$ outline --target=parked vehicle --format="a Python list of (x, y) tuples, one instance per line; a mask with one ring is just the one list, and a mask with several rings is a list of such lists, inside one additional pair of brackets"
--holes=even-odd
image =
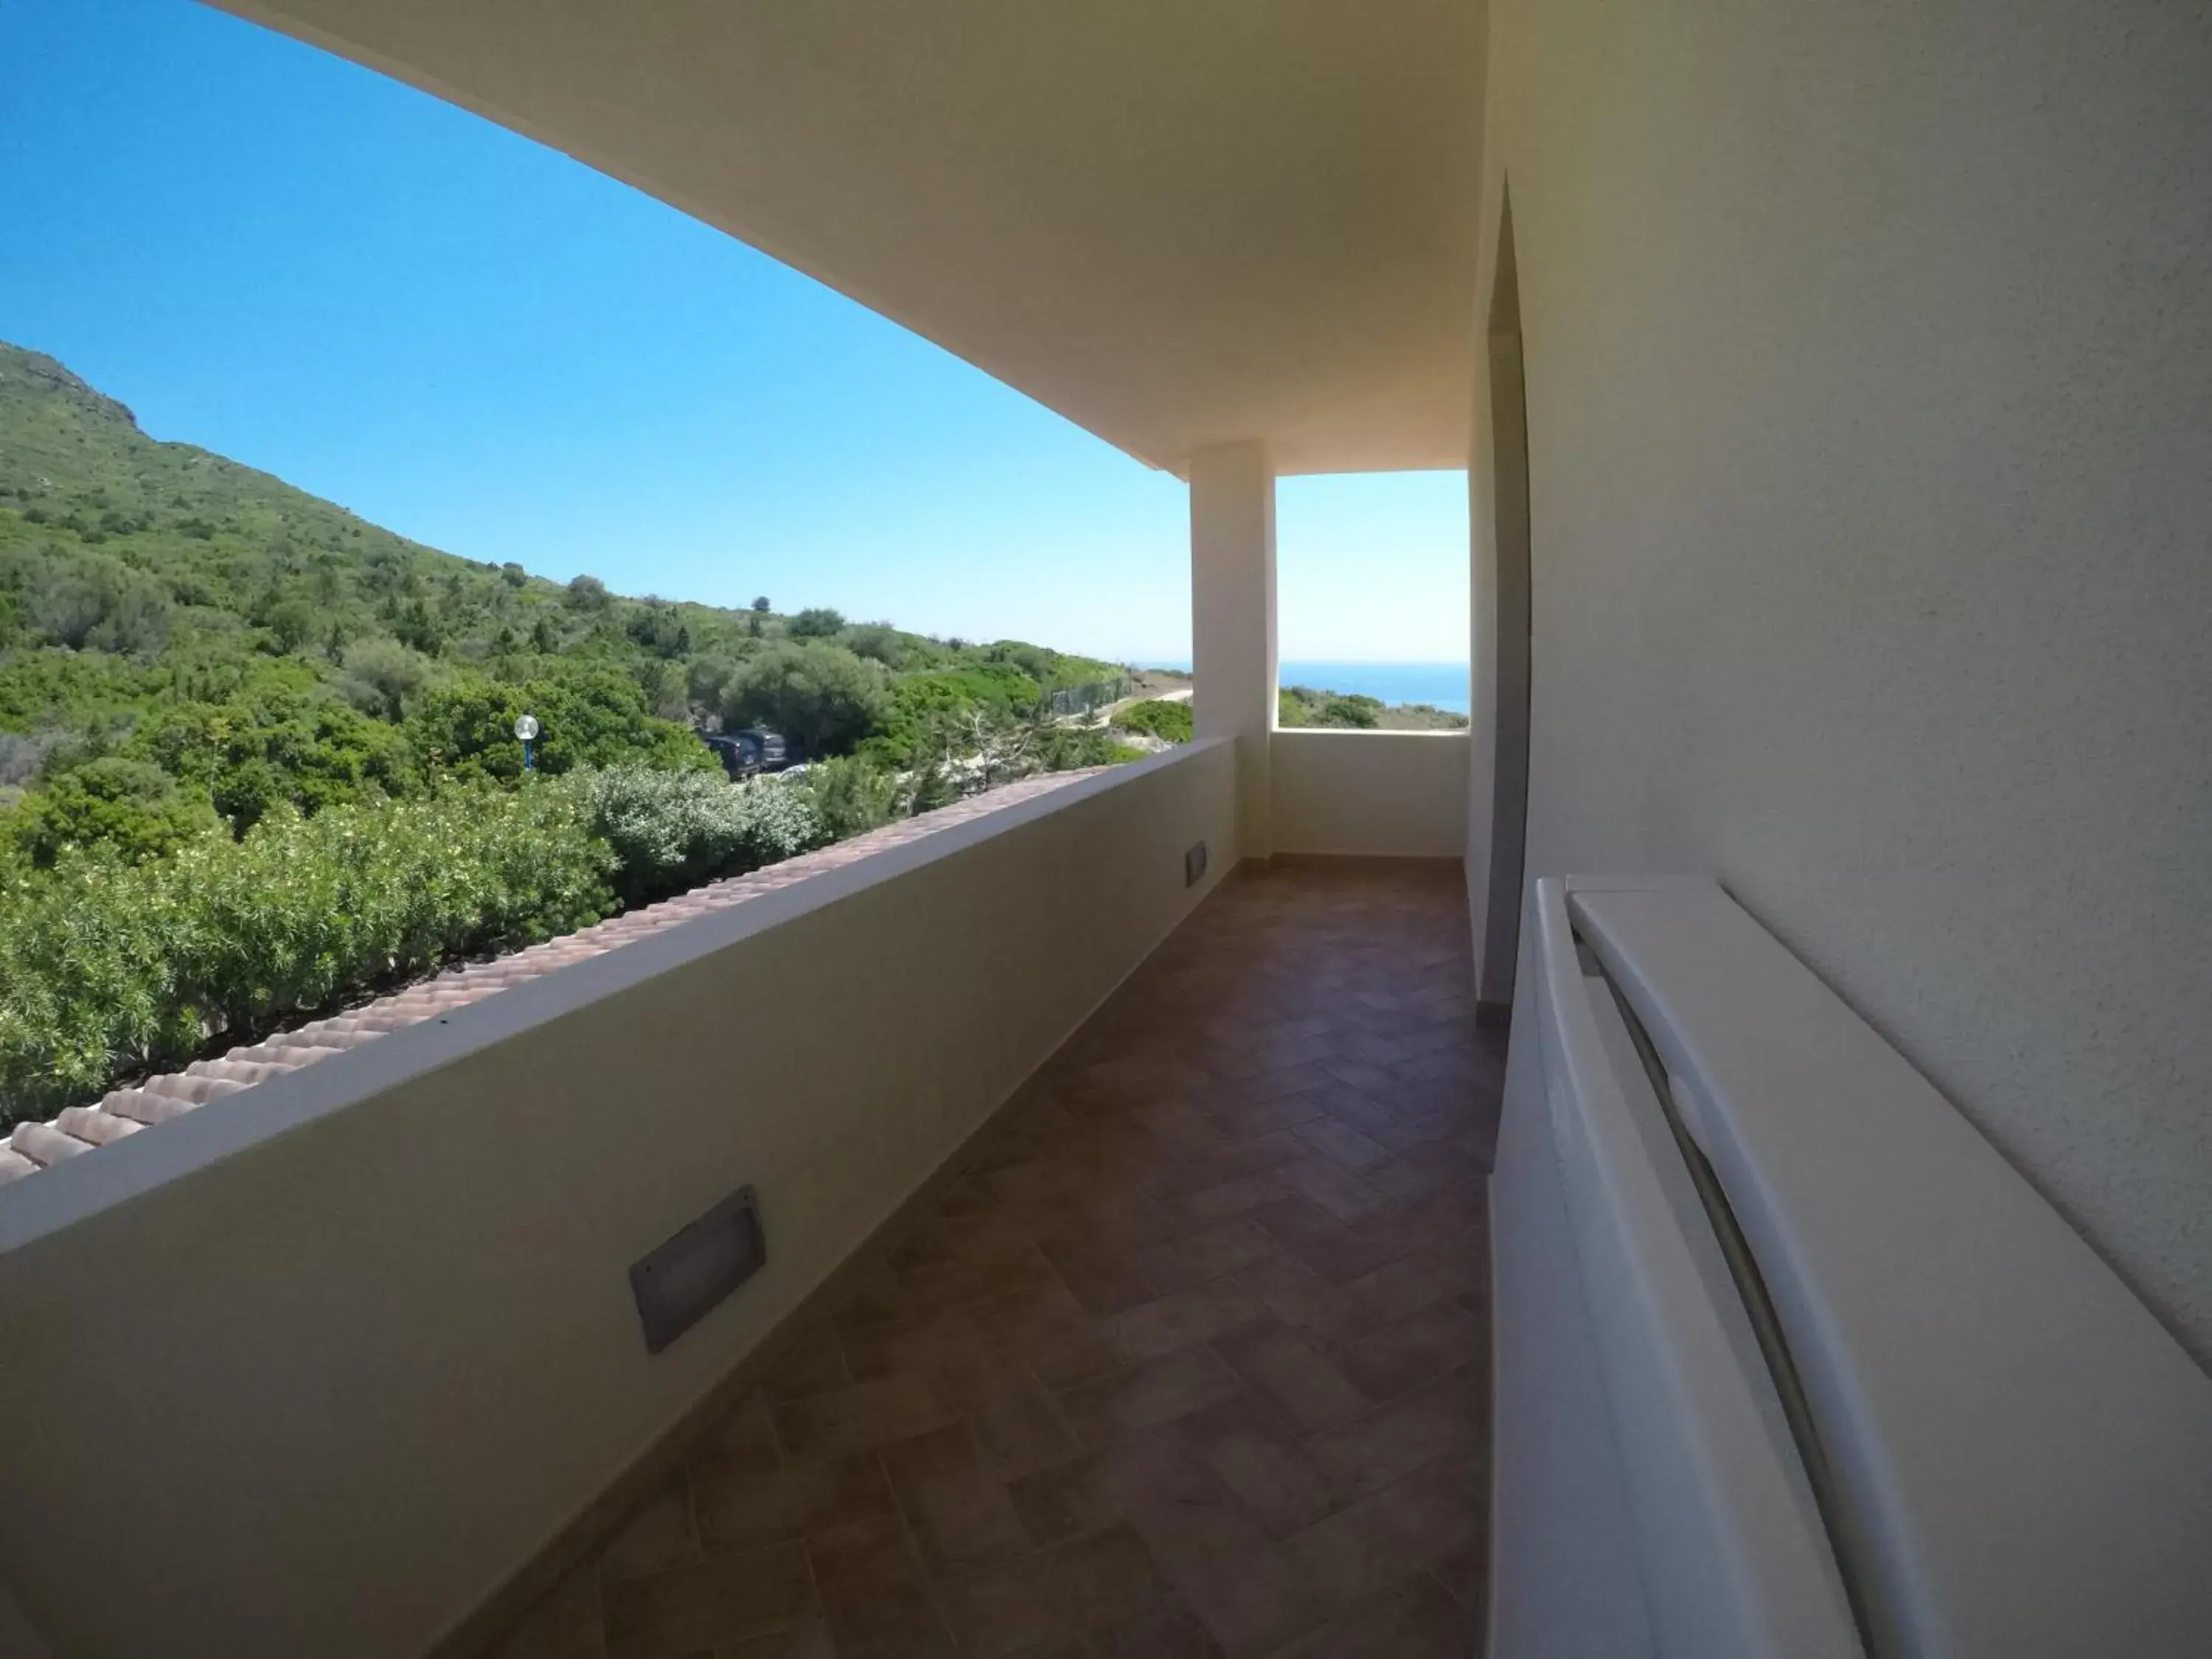
[(759, 728), (748, 728), (729, 732), (699, 732), (702, 741), (715, 752), (732, 780), (744, 779), (765, 772), (781, 772), (789, 764), (788, 747), (783, 735)]

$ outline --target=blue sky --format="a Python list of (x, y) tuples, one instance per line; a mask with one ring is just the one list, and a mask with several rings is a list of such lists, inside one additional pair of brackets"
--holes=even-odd
[[(556, 153), (380, 76), (185, 0), (8, 0), (0, 6), (0, 337), (51, 353), (134, 408), (147, 431), (234, 455), (428, 544), (562, 577), (589, 570), (620, 590), (740, 604), (759, 592), (941, 634), (1028, 639), (1125, 660), (1170, 660), (1188, 654), (1187, 492), (1008, 387), (769, 258)], [(1285, 658), (1459, 660), (1467, 655), (1465, 477), (1461, 473), (1284, 481), (1279, 500), (1279, 633)]]

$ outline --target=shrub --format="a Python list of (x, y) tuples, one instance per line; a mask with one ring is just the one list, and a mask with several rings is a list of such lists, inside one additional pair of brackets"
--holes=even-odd
[(129, 867), (107, 849), (64, 848), (52, 872), (15, 879), (0, 902), (0, 1118), (40, 1115), (95, 1096), (133, 1072), (188, 1063), (215, 1037), (246, 1040), (352, 991), (417, 974), (459, 952), (518, 947), (586, 926), (612, 908), (613, 854), (590, 831), (591, 792), (581, 781), (540, 780), (515, 791), (455, 787), (434, 798), (333, 807), (307, 819), (282, 806), (237, 842), (220, 831), (198, 837), (168, 858)]
[(1194, 729), (1192, 706), (1188, 700), (1172, 702), (1156, 700), (1139, 702), (1123, 709), (1113, 718), (1115, 725), (1126, 730), (1148, 734), (1176, 744), (1188, 743), (1193, 739)]
[(0, 787), (24, 785), (37, 775), (49, 752), (60, 744), (59, 734), (50, 732), (27, 734), (0, 732)]
[(738, 671), (738, 665), (732, 658), (710, 655), (696, 659), (686, 670), (686, 692), (691, 704), (697, 708), (719, 712), (727, 684)]
[(269, 607), (264, 625), (270, 629), (273, 642), (281, 653), (298, 653), (314, 638), (319, 619), (314, 607), (304, 599), (294, 598), (283, 600)]
[(790, 618), (787, 623), (788, 633), (794, 638), (831, 638), (842, 630), (846, 623), (842, 614), (834, 609), (826, 607), (810, 607), (802, 610)]
[(1043, 732), (1036, 748), (1040, 770), (1059, 771), (1118, 764), (1148, 757), (1146, 751), (1133, 745), (1115, 740), (1108, 731), (1097, 727), (1054, 726)]
[(121, 864), (135, 864), (167, 854), (212, 828), (217, 822), (204, 792), (184, 790), (155, 764), (118, 756), (93, 760), (50, 777), (40, 791), (29, 795), (8, 815), (14, 839), (29, 861), (41, 867), (53, 865), (66, 848), (102, 846)]
[(617, 889), (625, 902), (634, 903), (718, 876), (738, 873), (784, 860), (829, 839), (808, 788), (772, 778), (732, 784), (720, 774), (661, 772), (638, 767), (625, 767), (599, 773), (592, 780), (592, 828), (616, 854)]
[(906, 673), (890, 686), (889, 714), (878, 747), (889, 760), (910, 764), (943, 750), (946, 731), (966, 728), (979, 718), (1000, 724), (1031, 713), (1041, 701), (1037, 683), (1008, 663), (990, 663), (960, 668)]
[(1362, 694), (1344, 694), (1301, 686), (1285, 688), (1279, 694), (1279, 725), (1288, 727), (1328, 726), (1366, 729), (1377, 727), (1384, 704), (1378, 699)]
[(918, 816), (957, 799), (1040, 773), (1092, 768), (1146, 758), (1145, 750), (1115, 739), (1104, 726), (1065, 724), (1040, 711), (1016, 717), (978, 708), (963, 716), (938, 718), (915, 747), (909, 766), (901, 775), (901, 797), (906, 811)]
[(32, 622), (56, 643), (74, 649), (94, 649), (120, 653), (150, 654), (161, 649), (171, 627), (171, 602), (164, 585), (116, 559), (95, 552), (69, 556), (55, 553), (33, 574), (27, 587), (26, 608)]
[(903, 642), (897, 630), (887, 623), (875, 623), (855, 625), (847, 636), (848, 647), (859, 655), (880, 662), (887, 668), (896, 671), (903, 665), (905, 653)]
[(659, 658), (672, 660), (688, 656), (691, 648), (690, 634), (680, 611), (665, 601), (650, 597), (630, 611), (623, 628), (629, 640)]
[(356, 706), (394, 723), (402, 718), (406, 703), (428, 682), (432, 670), (428, 659), (396, 640), (380, 636), (359, 640), (344, 651), (345, 678), (340, 690)]
[(804, 777), (786, 787), (802, 787), (808, 794), (825, 841), (842, 840), (878, 828), (898, 816), (899, 782), (891, 772), (861, 757), (828, 760), (811, 766)]
[(882, 726), (890, 714), (885, 672), (880, 664), (863, 659), (841, 647), (811, 641), (772, 645), (741, 664), (728, 683), (722, 708), (725, 730), (758, 726), (769, 727), (796, 741), (809, 757), (844, 753)]
[(218, 811), (242, 832), (282, 800), (310, 813), (329, 805), (412, 792), (418, 781), (404, 742), (396, 729), (327, 696), (263, 683), (227, 702), (184, 702), (161, 710), (131, 735), (126, 751), (153, 760), (171, 775), (207, 790)]
[(514, 732), (517, 718), (528, 712), (541, 722), (534, 763), (540, 772), (554, 776), (577, 768), (643, 763), (662, 770), (720, 770), (712, 755), (684, 726), (653, 716), (638, 681), (614, 669), (578, 670), (515, 685), (473, 677), (458, 678), (422, 694), (409, 714), (406, 730), (418, 762), (428, 770), (513, 781), (523, 774), (522, 748)]

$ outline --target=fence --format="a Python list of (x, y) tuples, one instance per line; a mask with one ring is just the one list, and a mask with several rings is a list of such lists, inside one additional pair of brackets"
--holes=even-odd
[(1124, 675), (1050, 693), (1047, 700), (1051, 714), (1056, 717), (1087, 714), (1102, 707), (1118, 701), (1128, 695), (1134, 684), (1130, 677)]

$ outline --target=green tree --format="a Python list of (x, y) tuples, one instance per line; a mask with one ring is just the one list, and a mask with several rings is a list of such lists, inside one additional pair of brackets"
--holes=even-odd
[(158, 764), (171, 776), (205, 791), (234, 829), (242, 833), (281, 801), (311, 814), (330, 805), (410, 793), (419, 781), (404, 738), (393, 726), (361, 713), (320, 689), (304, 689), (272, 680), (263, 682), (223, 704), (186, 702), (162, 709), (131, 735), (129, 752)]
[(425, 600), (418, 595), (402, 607), (393, 623), (393, 633), (402, 644), (427, 657), (434, 657), (441, 653), (444, 641), (442, 631)]
[(799, 743), (805, 753), (817, 757), (844, 753), (884, 726), (890, 713), (886, 673), (880, 664), (862, 659), (841, 647), (816, 641), (773, 645), (744, 663), (727, 684), (722, 714), (726, 728), (765, 725)]
[(349, 701), (395, 723), (404, 717), (407, 702), (428, 683), (432, 670), (428, 659), (395, 640), (375, 635), (357, 641), (347, 648), (344, 657), (345, 678), (340, 688)]
[(34, 566), (26, 584), (23, 607), (32, 624), (55, 643), (76, 650), (89, 649), (130, 654), (149, 654), (159, 651), (168, 637), (173, 610), (168, 595), (159, 581), (106, 554), (48, 551)]
[(1041, 686), (1049, 684), (1054, 677), (1056, 654), (1042, 647), (1019, 641), (1001, 641), (987, 648), (987, 660), (1007, 664)]
[(174, 778), (149, 762), (108, 756), (56, 775), (7, 815), (14, 839), (34, 866), (52, 866), (65, 848), (105, 846), (124, 862), (134, 864), (166, 855), (216, 826), (216, 813), (203, 793), (181, 789)]
[(303, 599), (285, 599), (270, 607), (266, 624), (279, 653), (292, 653), (300, 651), (315, 636), (319, 618), (314, 607)]
[(945, 737), (977, 713), (1003, 721), (1034, 711), (1040, 700), (1037, 684), (1009, 663), (984, 663), (963, 668), (908, 672), (890, 684), (890, 711), (877, 748), (888, 758), (903, 765), (927, 751), (940, 751), (952, 740)]
[(689, 665), (686, 674), (687, 692), (691, 703), (696, 708), (720, 712), (727, 684), (738, 672), (738, 663), (733, 659), (719, 656), (706, 656), (695, 659)]
[(896, 672), (902, 666), (905, 657), (903, 642), (897, 630), (886, 623), (871, 623), (854, 626), (844, 642), (857, 654), (880, 662), (887, 668)]
[(840, 612), (830, 607), (810, 607), (802, 610), (790, 618), (787, 626), (791, 636), (799, 639), (832, 639), (844, 629), (845, 620)]
[(690, 635), (679, 611), (666, 602), (649, 598), (630, 612), (624, 629), (631, 641), (659, 658), (672, 659), (687, 656), (690, 650)]
[(641, 764), (664, 769), (714, 769), (719, 763), (685, 726), (652, 715), (643, 691), (635, 678), (614, 670), (598, 667), (512, 685), (473, 676), (459, 677), (422, 694), (407, 716), (406, 733), (418, 761), (428, 771), (514, 781), (522, 774), (522, 749), (514, 730), (517, 719), (526, 712), (539, 720), (541, 731), (535, 744), (537, 769), (555, 776), (579, 766)]

